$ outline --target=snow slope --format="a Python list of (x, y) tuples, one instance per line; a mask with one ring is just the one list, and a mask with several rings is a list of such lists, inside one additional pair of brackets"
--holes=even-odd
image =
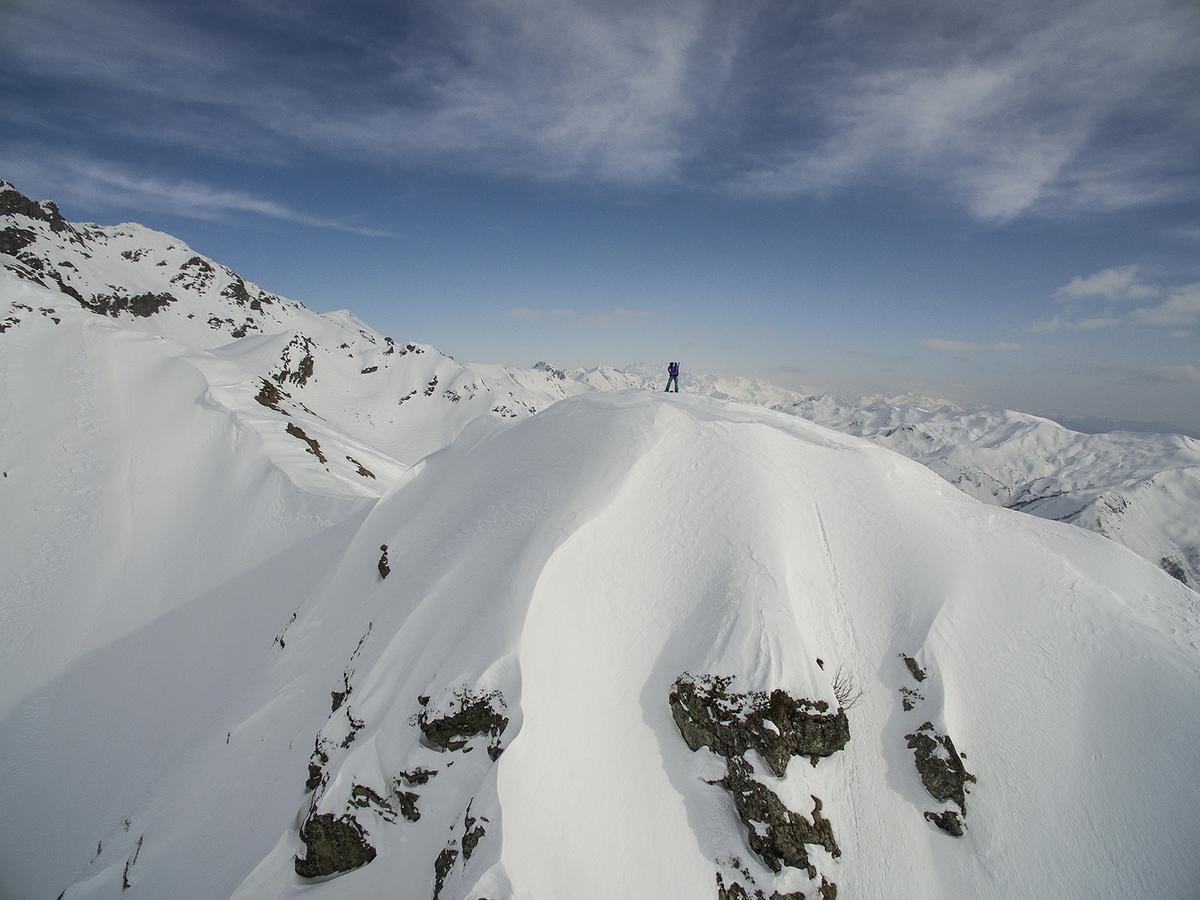
[(1183, 435), (1122, 432), (1090, 434), (1073, 431), (1047, 419), (1009, 410), (965, 410), (949, 402), (909, 397), (871, 397), (849, 402), (827, 395), (806, 397), (783, 408), (792, 413), (851, 434), (860, 435), (921, 462), (975, 498), (1047, 518), (1076, 524), (1111, 538), (1167, 570), (1192, 587), (1200, 586), (1200, 441)]
[[(46, 685), (20, 699), (2, 724), (4, 879), (13, 895), (114, 896), (124, 877), (145, 896), (432, 896), (438, 855), (481, 827), (469, 861), (459, 853), (444, 870), (443, 897), (712, 897), (717, 874), (765, 889), (816, 891), (823, 876), (848, 897), (1189, 896), (1200, 881), (1200, 794), (1178, 788), (1197, 778), (1200, 619), (1193, 594), (1153, 566), (1089, 532), (980, 504), (901, 455), (782, 414), (701, 398), (632, 394), (582, 396), (429, 457), (362, 517), (265, 562), (253, 573), (80, 658)], [(747, 848), (747, 834), (721, 787), (722, 761), (708, 748), (690, 752), (673, 720), (667, 696), (680, 673), (733, 675), (735, 689), (775, 689), (834, 704), (832, 673), (843, 666), (867, 691), (849, 714), (850, 743), (815, 766), (797, 758), (778, 779), (750, 752), (757, 778), (801, 814), (820, 796), (841, 856), (810, 849), (817, 878), (789, 867), (776, 876)], [(961, 839), (939, 832), (922, 814), (948, 808), (925, 793), (904, 737), (925, 721), (952, 737), (974, 775)], [(322, 814), (352, 814), (378, 855), (363, 867), (315, 884), (295, 874), (299, 827)], [(506, 727), (447, 751), (423, 737), (417, 716), (453, 713), (455, 691), (500, 692)], [(399, 790), (417, 794), (418, 821), (393, 814)], [(326, 755), (314, 794), (304, 788), (316, 751)], [(916, 683), (899, 654), (912, 655), (928, 676)], [(420, 786), (402, 778), (424, 767), (437, 773)], [(914, 710), (903, 711), (901, 687), (920, 692)], [(386, 543), (391, 573), (381, 580), (377, 562)], [(350, 692), (332, 713), (330, 691)]]
[[(1183, 435), (1122, 432), (1091, 434), (1073, 431), (1051, 420), (1011, 410), (965, 409), (948, 401), (907, 395), (848, 399), (829, 394), (803, 394), (754, 379), (689, 373), (685, 368), (681, 378), (683, 392), (739, 401), (784, 411), (888, 447), (922, 463), (965, 492), (985, 502), (1021, 510), (1039, 517), (1069, 522), (1114, 539), (1194, 588), (1200, 585), (1200, 441)], [(570, 377), (597, 391), (663, 390), (665, 368), (641, 364), (622, 368), (603, 366), (572, 371)]]
[[(38, 316), (36, 310), (71, 305), (217, 357), (214, 396), (259, 429), (274, 461), (288, 469), (297, 446), (255, 400), (267, 380), (285, 392), (273, 405), (320, 445), (333, 470), (344, 469), (350, 480), (363, 479), (361, 464), (382, 488), (394, 473), (456, 439), (470, 423), (482, 418), (513, 419), (529, 415), (557, 400), (591, 390), (662, 390), (663, 366), (600, 367), (566, 372), (541, 362), (530, 370), (498, 365), (462, 365), (429, 345), (393, 342), (345, 311), (321, 315), (266, 291), (172, 237), (133, 223), (111, 226), (66, 222), (52, 203), (31, 201), (0, 181), (0, 260), (7, 276), (57, 292), (30, 296), (17, 307), (13, 290), (0, 290), (0, 333)], [(1120, 542), (1195, 588), (1200, 579), (1200, 442), (1179, 435), (1079, 434), (1046, 419), (1006, 410), (965, 410), (949, 402), (909, 397), (870, 397), (847, 402), (830, 395), (805, 395), (754, 379), (693, 373), (685, 365), (681, 379), (684, 392), (781, 409), (874, 441), (920, 461), (978, 499), (1083, 526)], [(364, 465), (369, 448), (387, 460)], [(300, 480), (314, 476), (311, 466), (300, 466)]]
[(262, 413), (264, 406), (254, 401), (266, 380), (281, 393), (275, 420), (285, 411), (321, 443), (336, 443), (332, 466), (358, 470), (344, 459), (369, 445), (402, 469), (455, 439), (468, 424), (483, 415), (506, 420), (530, 415), (546, 405), (585, 388), (538, 371), (464, 366), (429, 345), (399, 342), (373, 331), (346, 310), (322, 315), (266, 291), (171, 236), (131, 223), (113, 226), (66, 222), (52, 203), (31, 201), (6, 182), (0, 184), (0, 340), (11, 343), (10, 333), (62, 317), (68, 309), (196, 351), (191, 358), (214, 372), (219, 401), (234, 410)]
[[(0, 897), (343, 897), (688, 897), (799, 890), (812, 897), (834, 882), (843, 897), (1193, 896), (1200, 879), (1200, 793), (1180, 788), (1196, 781), (1200, 621), (1195, 594), (1132, 553), (1085, 530), (977, 502), (919, 464), (875, 442), (716, 395), (772, 391), (730, 379), (694, 382), (713, 397), (618, 389), (552, 369), (462, 365), (429, 346), (388, 340), (345, 312), (317, 315), (203, 259), (172, 238), (132, 226), (72, 226), (52, 207), (0, 189), (0, 616)], [(836, 719), (838, 671), (866, 691), (847, 712), (849, 743), (794, 757), (780, 776), (760, 753), (690, 749), (671, 697), (682, 675), (730, 677), (729, 692), (785, 690), (820, 730)], [(1194, 476), (1184, 443), (1145, 451), (1147, 472), (1169, 451), (1183, 462), (1132, 486), (1128, 509), (1102, 526), (1132, 546), (1193, 507)], [(761, 842), (785, 805), (794, 830), (829, 825), (801, 865), (772, 872)], [(996, 449), (997, 466), (1031, 455), (1014, 479), (1037, 474), (1058, 433), (1020, 421)], [(973, 772), (963, 803), (933, 796), (918, 771), (923, 735), (935, 734), (923, 766)], [(1098, 443), (1073, 476), (1084, 492), (1088, 476), (1121, 448)], [(774, 698), (758, 739), (795, 735)], [(299, 875), (321, 861), (323, 829), (341, 874)], [(926, 819), (961, 814), (967, 831), (955, 839)], [(748, 717), (757, 700), (729, 701)]]
[[(1039, 517), (1070, 522), (1111, 538), (1158, 565), (1192, 588), (1200, 587), (1200, 441), (1183, 435), (1122, 432), (1095, 434), (1077, 432), (1048, 419), (1010, 410), (966, 409), (948, 401), (908, 395), (846, 399), (830, 394), (801, 394), (754, 379), (696, 374), (684, 370), (681, 380), (684, 392), (778, 409), (885, 446), (921, 462), (965, 492), (985, 502), (1021, 510)], [(665, 368), (641, 364), (622, 368), (603, 366), (572, 371), (570, 377), (597, 391), (663, 390)]]

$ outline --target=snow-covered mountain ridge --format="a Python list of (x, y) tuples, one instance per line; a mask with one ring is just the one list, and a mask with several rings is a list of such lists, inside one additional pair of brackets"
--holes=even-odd
[[(237, 277), (210, 261), (212, 283), (185, 291), (173, 280), (196, 255), (171, 238), (143, 257), (107, 229), (61, 223), (40, 203), (42, 216), (7, 212), (0, 298), (10, 306), (0, 339), (0, 560), (0, 809), (0, 897), (672, 897), (689, 898), (1189, 896), (1200, 881), (1200, 795), (1182, 788), (1197, 778), (1200, 617), (1194, 594), (1136, 555), (1085, 530), (979, 503), (904, 455), (792, 414), (712, 397), (601, 389), (549, 367), (463, 366), (431, 347), (385, 339), (345, 312), (320, 316), (241, 280), (249, 300), (222, 296)], [(133, 289), (116, 277), (126, 263), (150, 267)]]
[[(192, 357), (204, 365), (221, 365), (219, 400), (262, 431), (274, 458), (290, 460), (293, 478), (339, 480), (338, 490), (377, 492), (397, 471), (450, 442), (480, 416), (517, 418), (584, 391), (660, 390), (662, 369), (648, 365), (562, 370), (541, 362), (530, 369), (459, 363), (429, 345), (395, 343), (345, 311), (321, 315), (263, 290), (173, 237), (130, 223), (111, 227), (65, 222), (54, 203), (30, 201), (6, 183), (0, 183), (0, 250), (7, 254), (6, 274), (68, 294), (80, 308), (205, 353)], [(907, 397), (843, 399), (788, 390), (757, 379), (685, 371), (681, 379), (686, 392), (780, 409), (873, 441), (919, 461), (979, 500), (1086, 527), (1127, 546), (1192, 587), (1200, 585), (1200, 442), (1182, 435), (1082, 434), (1040, 417), (1007, 410), (966, 410), (946, 401)], [(37, 298), (11, 301), (0, 329), (12, 328), (36, 309)], [(289, 433), (263, 407), (295, 419)], [(326, 461), (307, 453), (308, 436)]]
[[(683, 372), (683, 391), (766, 406), (872, 441), (921, 462), (965, 492), (987, 503), (1017, 509), (1040, 517), (1073, 523), (1116, 540), (1192, 587), (1200, 586), (1200, 441), (1184, 435), (1123, 432), (1091, 434), (1074, 431), (1048, 419), (1011, 410), (965, 409), (946, 400), (904, 396), (849, 399), (795, 392), (751, 379), (701, 375)], [(569, 375), (599, 391), (660, 390), (664, 380), (658, 368), (643, 365), (576, 370)]]
[[(280, 417), (286, 416), (298, 430), (336, 446), (322, 467), (345, 484), (376, 494), (380, 488), (344, 459), (368, 445), (391, 462), (380, 462), (383, 468), (403, 468), (453, 440), (471, 422), (480, 417), (518, 418), (585, 388), (531, 371), (499, 366), (465, 367), (432, 346), (395, 340), (375, 332), (347, 311), (318, 315), (297, 302), (273, 295), (171, 236), (131, 223), (115, 226), (65, 222), (53, 204), (29, 201), (6, 182), (0, 182), (0, 256), (3, 265), (5, 317), (0, 324), (5, 333), (56, 324), (93, 330), (106, 324), (167, 339), (192, 352), (182, 355), (214, 376), (214, 399), (270, 433), (268, 443), (274, 445)], [(306, 476), (324, 476), (315, 464)]]

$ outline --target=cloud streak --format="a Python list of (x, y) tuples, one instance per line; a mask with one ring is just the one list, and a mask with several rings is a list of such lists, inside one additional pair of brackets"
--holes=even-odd
[(60, 155), (42, 148), (2, 147), (0, 152), (4, 156), (6, 176), (15, 181), (20, 189), (37, 194), (54, 195), (58, 200), (100, 207), (152, 210), (203, 220), (224, 220), (240, 215), (249, 215), (375, 238), (394, 237), (396, 233), (309, 214), (273, 200), (243, 191), (225, 189), (192, 180), (171, 180), (135, 175), (124, 168), (108, 162), (73, 154)]
[(1147, 375), (1150, 380), (1157, 381), (1190, 384), (1200, 384), (1200, 366), (1192, 365), (1181, 365), (1177, 366), (1156, 367), (1148, 370)]
[(1096, 298), (1115, 300), (1138, 299), (1154, 296), (1160, 292), (1141, 281), (1140, 266), (1132, 264), (1107, 268), (1089, 276), (1076, 276), (1054, 293), (1056, 297), (1065, 301)]
[(1157, 306), (1136, 309), (1133, 320), (1143, 325), (1172, 327), (1177, 326), (1186, 326), (1200, 324), (1200, 281), (1173, 288), (1163, 302)]
[(1071, 320), (1056, 315), (1050, 320), (1032, 323), (1027, 329), (1030, 333), (1039, 334), (1053, 334), (1062, 330), (1075, 331), (1091, 331), (1113, 327), (1122, 323), (1123, 319), (1113, 316), (1105, 316), (1091, 317), (1078, 320)]
[[(1065, 315), (1056, 314), (1048, 320), (1033, 322), (1026, 330), (1034, 334), (1052, 334), (1062, 331), (1091, 331), (1127, 324), (1157, 328), (1170, 328), (1169, 336), (1177, 338), (1192, 337), (1191, 326), (1200, 325), (1200, 281), (1167, 288), (1148, 285), (1142, 279), (1140, 266), (1131, 264), (1107, 268), (1089, 276), (1076, 276), (1054, 292), (1054, 300), (1061, 302), (1083, 301), (1089, 304), (1098, 299), (1108, 305), (1107, 314), (1076, 319), (1071, 317), (1072, 309), (1068, 307)], [(1118, 304), (1126, 301), (1164, 296), (1157, 305), (1136, 308), (1131, 312), (1119, 312)]]
[[(784, 84), (795, 106), (816, 109), (815, 141), (797, 146), (781, 140), (774, 158), (733, 178), (737, 188), (761, 195), (787, 197), (829, 193), (865, 181), (945, 190), (980, 220), (1003, 223), (1025, 213), (1123, 208), (1196, 194), (1200, 187), (1194, 166), (1181, 162), (1180, 149), (1197, 147), (1200, 124), (1181, 73), (1194, 73), (1194, 49), (1200, 18), (1193, 8), (1160, 2), (1122, 10), (1103, 0), (1088, 2), (1015, 3), (992, 7), (932, 3), (922, 15), (908, 16), (879, 2), (853, 2), (826, 27), (848, 51), (849, 60), (809, 85)], [(851, 48), (856, 40), (864, 49), (856, 56)]]
[(982, 343), (971, 341), (948, 340), (931, 338), (920, 340), (920, 344), (923, 348), (946, 352), (961, 353), (994, 352), (1009, 352), (1021, 350), (1021, 344), (1016, 342), (1002, 342)]
[(6, 67), (20, 79), (59, 86), (59, 99), (100, 128), (222, 155), (233, 140), (261, 158), (299, 153), (519, 178), (639, 187), (681, 185), (779, 198), (823, 196), (867, 184), (935, 193), (986, 222), (1005, 222), (1024, 214), (1109, 210), (1199, 196), (1200, 115), (1194, 102), (1200, 15), (1194, 5), (1154, 0), (1123, 8), (1106, 0), (1023, 0), (991, 7), (930, 0), (918, 9), (872, 0), (796, 9), (692, 0), (670, 4), (473, 0), (451, 4), (401, 4), (350, 17), (311, 4), (240, 0), (208, 13), (168, 2), (150, 5), (123, 0), (13, 0), (6, 12)]

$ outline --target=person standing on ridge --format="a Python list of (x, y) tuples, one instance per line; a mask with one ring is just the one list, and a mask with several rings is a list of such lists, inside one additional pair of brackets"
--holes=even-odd
[(668, 373), (669, 377), (664, 392), (669, 392), (673, 383), (675, 392), (678, 393), (679, 389), (678, 384), (678, 378), (680, 367), (679, 362), (671, 361), (668, 366)]

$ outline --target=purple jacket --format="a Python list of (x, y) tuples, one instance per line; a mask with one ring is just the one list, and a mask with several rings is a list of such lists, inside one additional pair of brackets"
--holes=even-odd
[(668, 374), (673, 377), (677, 377), (679, 374), (679, 364), (676, 362), (670, 362), (668, 369)]

